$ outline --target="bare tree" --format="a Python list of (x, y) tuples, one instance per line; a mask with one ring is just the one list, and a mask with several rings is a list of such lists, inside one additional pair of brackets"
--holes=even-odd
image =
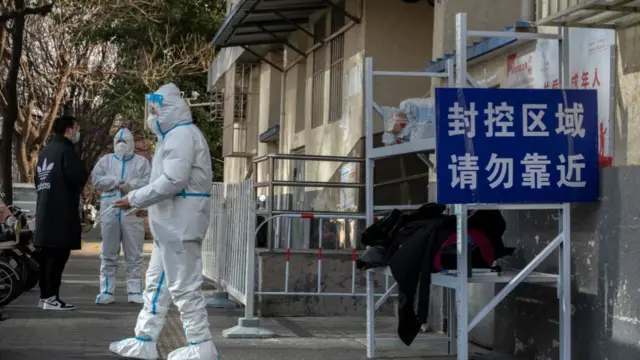
[[(23, 45), (26, 16), (32, 14), (46, 15), (52, 11), (54, 2), (38, 7), (26, 7), (24, 0), (13, 0), (13, 10), (0, 15), (0, 25), (4, 34), (9, 33), (11, 42), (10, 53), (10, 58), (3, 90), (2, 107), (3, 118), (2, 129), (2, 144), (0, 150), (0, 169), (2, 169), (2, 185), (6, 203), (11, 204), (13, 199), (11, 165), (13, 159), (12, 152), (14, 133), (14, 126), (19, 116), (18, 81), (22, 60)], [(2, 38), (3, 44), (6, 39)]]

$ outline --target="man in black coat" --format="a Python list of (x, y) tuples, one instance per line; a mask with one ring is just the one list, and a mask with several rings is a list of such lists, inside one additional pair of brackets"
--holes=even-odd
[(80, 134), (77, 121), (72, 116), (63, 116), (56, 119), (53, 126), (54, 136), (51, 141), (39, 155), (35, 178), (35, 183), (38, 195), (37, 199), (35, 245), (40, 249), (39, 259), (40, 265), (40, 286), (41, 292), (39, 306), (46, 310), (74, 310), (75, 307), (60, 300), (59, 293), (63, 271), (72, 250), (81, 249), (81, 223), (79, 203), (83, 189), (89, 178), (88, 171), (74, 148), (74, 144), (78, 141)]

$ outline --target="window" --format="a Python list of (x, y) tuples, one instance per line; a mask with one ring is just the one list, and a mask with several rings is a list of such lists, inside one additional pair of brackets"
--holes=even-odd
[[(329, 70), (330, 74), (329, 107), (329, 122), (334, 122), (340, 120), (343, 112), (343, 90), (344, 68), (344, 47), (345, 43), (344, 34), (342, 34), (330, 41), (330, 61)], [(345, 6), (345, 1), (341, 0), (332, 10), (331, 15), (331, 34), (336, 32), (345, 26), (345, 18), (344, 14)]]
[[(323, 46), (314, 51), (313, 56), (312, 92), (311, 93), (312, 106), (311, 111), (311, 123), (313, 129), (324, 124), (324, 78), (326, 58), (326, 47)], [(319, 38), (324, 38), (326, 34), (326, 15), (322, 15), (314, 24), (314, 34)], [(314, 44), (316, 44), (320, 41), (315, 40)]]

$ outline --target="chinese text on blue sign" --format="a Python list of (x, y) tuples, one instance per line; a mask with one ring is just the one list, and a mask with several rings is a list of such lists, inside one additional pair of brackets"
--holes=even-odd
[(597, 95), (596, 90), (563, 90), (448, 88), (437, 88), (436, 93), (436, 130), (437, 184), (438, 202), (446, 204), (493, 203), (556, 203), (597, 201), (599, 189)]

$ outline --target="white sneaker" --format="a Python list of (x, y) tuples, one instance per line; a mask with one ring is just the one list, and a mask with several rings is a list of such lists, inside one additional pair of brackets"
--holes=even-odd
[(115, 297), (112, 295), (102, 294), (100, 294), (96, 296), (96, 300), (95, 303), (98, 304), (110, 304), (115, 302)]
[(132, 293), (128, 294), (128, 302), (131, 303), (144, 304), (144, 300), (141, 294), (135, 294)]
[(39, 309), (43, 309), (45, 301), (45, 299), (39, 299), (39, 301), (37, 307)]
[(75, 306), (70, 304), (67, 304), (56, 297), (52, 297), (50, 298), (45, 300), (43, 305), (43, 309), (45, 310), (64, 311), (70, 311), (75, 310)]

